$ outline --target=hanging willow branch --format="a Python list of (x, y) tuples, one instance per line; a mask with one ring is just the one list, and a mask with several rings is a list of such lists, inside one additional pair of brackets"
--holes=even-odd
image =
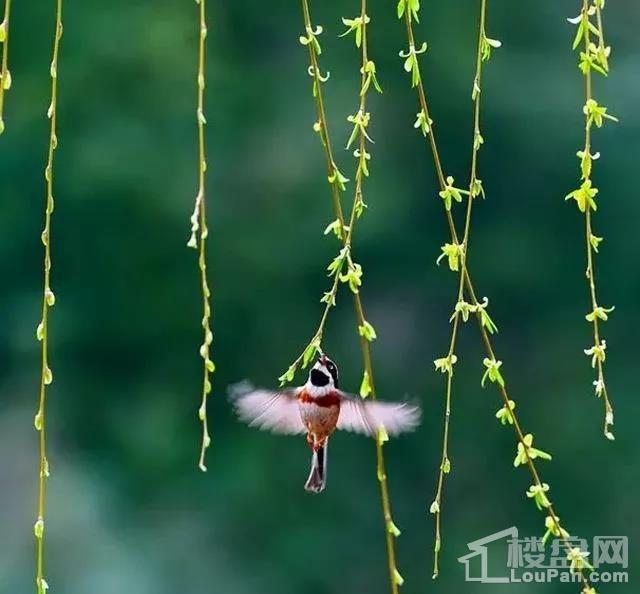
[(605, 42), (603, 30), (602, 13), (604, 6), (604, 0), (583, 0), (581, 14), (568, 21), (578, 26), (573, 45), (574, 50), (581, 48), (579, 66), (585, 81), (585, 104), (583, 108), (585, 119), (585, 133), (584, 148), (576, 153), (580, 161), (581, 185), (566, 196), (564, 200), (575, 200), (578, 208), (584, 215), (587, 263), (586, 274), (589, 289), (591, 312), (586, 315), (586, 320), (592, 325), (594, 344), (583, 352), (591, 359), (592, 368), (596, 369), (596, 379), (593, 383), (596, 396), (602, 399), (604, 406), (604, 435), (610, 440), (615, 439), (611, 429), (614, 419), (613, 409), (608, 394), (604, 373), (604, 364), (606, 357), (606, 342), (601, 336), (601, 324), (608, 320), (608, 315), (614, 308), (606, 308), (599, 305), (597, 297), (595, 265), (594, 260), (603, 238), (593, 234), (592, 219), (598, 205), (596, 198), (599, 190), (593, 186), (592, 179), (593, 162), (599, 158), (599, 153), (592, 153), (591, 133), (594, 125), (599, 128), (607, 121), (619, 121), (609, 114), (607, 108), (599, 103), (593, 98), (592, 87), (592, 71), (607, 77), (609, 69), (608, 61), (611, 49)]
[(198, 250), (198, 263), (201, 285), (203, 310), (202, 325), (204, 339), (199, 351), (203, 362), (203, 382), (201, 403), (197, 413), (202, 425), (202, 438), (199, 461), (199, 467), (204, 473), (207, 469), (205, 462), (206, 452), (211, 443), (211, 439), (208, 426), (207, 409), (207, 402), (211, 389), (210, 375), (215, 371), (215, 366), (210, 357), (210, 351), (213, 337), (210, 325), (211, 311), (210, 301), (211, 295), (207, 275), (206, 250), (206, 242), (208, 235), (206, 212), (206, 191), (205, 187), (207, 166), (206, 155), (205, 130), (206, 120), (204, 113), (204, 95), (206, 84), (205, 59), (207, 30), (206, 19), (206, 0), (195, 0), (199, 7), (199, 42), (198, 46), (197, 103), (196, 117), (198, 132), (198, 191), (195, 201), (194, 210), (191, 217), (191, 235), (187, 245), (192, 248)]
[[(517, 441), (517, 451), (513, 467), (524, 465), (529, 469), (533, 482), (526, 493), (527, 497), (533, 500), (537, 508), (546, 514), (544, 541), (553, 536), (560, 539), (566, 551), (573, 572), (578, 575), (585, 594), (595, 594), (595, 590), (590, 586), (586, 573), (591, 567), (586, 560), (588, 553), (572, 546), (569, 532), (561, 525), (559, 517), (547, 494), (550, 488), (548, 484), (543, 483), (535, 459), (552, 459), (548, 453), (533, 446), (533, 435), (524, 432), (515, 410), (516, 403), (509, 397), (506, 381), (501, 370), (502, 362), (497, 357), (492, 344), (491, 334), (498, 330), (486, 311), (487, 300), (480, 302), (476, 295), (468, 266), (468, 248), (471, 208), (470, 204), (475, 196), (483, 193), (481, 184), (476, 188), (478, 182), (475, 172), (475, 155), (484, 141), (479, 129), (479, 96), (481, 92), (481, 79), (477, 69), (471, 97), (476, 101), (474, 116), (473, 153), (471, 181), (469, 192), (455, 187), (453, 178), (445, 177), (436, 142), (420, 68), (418, 54), (426, 52), (426, 43), (416, 52), (413, 30), (413, 21), (418, 21), (419, 2), (415, 0), (400, 0), (398, 4), (398, 17), (404, 19), (409, 45), (408, 51), (400, 54), (405, 60), (405, 70), (411, 74), (412, 85), (417, 91), (420, 110), (414, 127), (419, 129), (429, 141), (440, 186), (440, 192), (451, 237), (451, 243), (442, 247), (443, 256), (447, 256), (450, 268), (456, 272), (461, 267), (461, 275), (471, 303), (461, 307), (459, 300), (453, 318), (454, 323), (461, 316), (464, 322), (471, 312), (475, 315), (487, 356), (483, 360), (484, 372), (481, 383), (483, 387), (487, 380), (496, 385), (504, 405), (495, 415), (503, 425), (511, 425), (514, 429)], [(481, 0), (481, 14), (479, 48), (480, 59), (485, 60), (490, 57), (492, 48), (500, 47), (500, 43), (485, 36), (484, 26), (487, 0)], [(451, 210), (454, 202), (462, 202), (463, 193), (468, 197), (467, 212), (463, 242), (459, 241)], [(452, 376), (454, 359), (446, 357), (435, 361), (436, 368)], [(438, 525), (436, 529), (434, 577), (438, 575), (438, 556), (441, 544)], [(431, 506), (432, 513), (440, 512), (437, 499)], [(450, 469), (447, 458), (443, 456), (444, 471)], [(448, 421), (445, 414), (445, 433)]]
[(5, 91), (9, 90), (12, 84), (11, 75), (8, 67), (9, 45), (10, 20), (11, 4), (11, 0), (5, 0), (4, 15), (2, 23), (0, 23), (0, 44), (2, 44), (2, 53), (0, 69), (0, 135), (4, 132), (5, 127), (4, 118), (4, 105)]
[[(483, 63), (491, 57), (491, 48), (497, 48), (502, 45), (499, 41), (487, 37), (485, 30), (486, 12), (486, 0), (481, 0), (480, 19), (476, 57), (476, 67), (472, 95), (474, 103), (474, 116), (470, 178), (468, 191), (453, 188), (453, 178), (448, 178), (446, 188), (440, 192), (447, 210), (451, 210), (452, 200), (461, 201), (463, 193), (467, 198), (467, 207), (462, 244), (448, 244), (443, 247), (443, 252), (440, 258), (447, 257), (451, 268), (459, 272), (459, 280), (455, 307), (450, 321), (453, 323), (447, 356), (435, 361), (436, 369), (447, 375), (446, 386), (443, 438), (441, 460), (435, 497), (430, 509), (435, 518), (434, 566), (433, 575), (437, 577), (439, 570), (439, 555), (441, 544), (441, 508), (445, 475), (452, 469), (449, 454), (449, 429), (452, 397), (453, 367), (457, 360), (455, 349), (460, 323), (468, 321), (470, 313), (482, 312), (484, 325), (491, 333), (497, 330), (486, 311), (487, 301), (479, 305), (465, 302), (464, 296), (464, 276), (463, 271), (466, 264), (466, 254), (469, 242), (472, 209), (474, 198), (485, 195), (482, 182), (477, 175), (478, 153), (483, 143), (480, 127), (480, 118)], [(463, 263), (462, 270), (459, 263)]]
[(36, 331), (37, 338), (41, 343), (41, 373), (38, 409), (34, 421), (35, 428), (39, 433), (39, 472), (37, 517), (34, 527), (37, 554), (36, 565), (36, 585), (38, 594), (46, 594), (48, 587), (44, 574), (44, 539), (46, 496), (46, 481), (50, 475), (46, 443), (46, 403), (47, 389), (53, 380), (53, 374), (49, 364), (48, 339), (49, 309), (55, 305), (55, 297), (50, 284), (52, 262), (51, 255), (51, 220), (54, 209), (53, 185), (54, 181), (54, 157), (58, 145), (57, 130), (57, 101), (58, 59), (60, 43), (63, 31), (62, 18), (62, 0), (56, 0), (56, 17), (52, 56), (50, 67), (51, 85), (51, 100), (47, 115), (50, 121), (48, 156), (45, 171), (46, 188), (45, 221), (41, 239), (44, 246), (44, 289), (42, 307), (42, 317)]
[[(360, 99), (357, 112), (347, 119), (354, 127), (347, 146), (357, 145), (354, 152), (357, 162), (354, 197), (348, 225), (345, 219), (341, 204), (341, 193), (345, 191), (348, 180), (340, 171), (335, 162), (325, 109), (322, 86), (329, 78), (329, 73), (323, 75), (317, 58), (322, 52), (318, 38), (323, 29), (312, 24), (308, 0), (301, 0), (305, 32), (299, 41), (308, 48), (309, 56), (308, 72), (313, 81), (312, 88), (317, 118), (313, 128), (320, 138), (324, 151), (327, 169), (327, 178), (331, 188), (335, 220), (328, 225), (325, 234), (333, 233), (340, 241), (342, 246), (340, 252), (328, 267), (333, 280), (331, 288), (323, 297), (325, 307), (318, 329), (304, 350), (280, 378), (281, 383), (292, 382), (299, 366), (306, 367), (321, 348), (322, 338), (330, 309), (335, 306), (337, 293), (340, 282), (348, 283), (353, 295), (357, 326), (361, 344), (364, 370), (360, 391), (362, 397), (376, 397), (370, 342), (376, 339), (375, 329), (366, 319), (361, 299), (362, 267), (351, 259), (353, 230), (365, 207), (363, 196), (363, 180), (369, 175), (368, 164), (371, 155), (366, 151), (369, 138), (367, 131), (371, 115), (366, 111), (366, 99), (371, 86), (381, 92), (376, 76), (375, 63), (368, 58), (367, 27), (370, 20), (366, 12), (366, 1), (362, 2), (359, 17), (343, 20), (348, 29), (345, 34), (354, 33), (356, 45), (361, 52), (361, 78)], [(386, 540), (391, 592), (396, 594), (403, 580), (396, 566), (395, 539), (401, 534), (393, 521), (382, 445), (389, 438), (381, 433), (376, 439), (377, 477), (380, 485)]]

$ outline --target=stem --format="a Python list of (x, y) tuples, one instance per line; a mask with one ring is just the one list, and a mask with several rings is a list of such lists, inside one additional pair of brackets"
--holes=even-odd
[[(376, 439), (377, 476), (380, 486), (381, 501), (384, 521), (390, 588), (392, 594), (398, 594), (398, 573), (396, 565), (395, 537), (389, 526), (394, 526), (393, 521), (382, 443)], [(307, 44), (311, 69), (314, 79), (314, 95), (317, 119), (320, 127), (320, 132), (329, 178), (337, 169), (333, 153), (329, 129), (325, 111), (321, 77), (316, 49), (313, 43)], [(354, 198), (347, 232), (341, 232), (342, 247), (350, 250), (357, 214), (358, 204), (362, 204), (362, 191), (363, 177), (366, 166), (366, 138), (362, 132), (359, 139), (359, 160), (356, 174)], [(372, 398), (377, 398), (370, 342), (360, 335), (360, 341), (364, 371), (368, 374)], [(366, 18), (366, 0), (361, 0), (360, 18), (362, 19), (362, 32), (361, 51), (362, 69), (361, 90), (366, 82), (365, 66), (368, 62)], [(336, 178), (331, 184), (332, 200), (335, 214), (341, 229), (345, 230), (345, 219), (340, 198), (340, 184)], [(353, 292), (357, 329), (365, 323), (366, 319), (360, 293)], [(305, 28), (308, 32), (313, 29), (308, 0), (301, 0)], [(319, 328), (314, 337), (321, 339), (331, 302), (328, 301)], [(367, 92), (360, 92), (359, 112), (365, 113)], [(338, 286), (337, 275), (331, 292), (334, 296)], [(301, 356), (295, 362), (300, 362)]]
[[(449, 372), (447, 376), (445, 403), (441, 460), (439, 470), (436, 493), (434, 500), (437, 504), (435, 512), (435, 534), (434, 545), (433, 576), (434, 580), (439, 574), (439, 555), (442, 541), (441, 534), (441, 506), (445, 474), (447, 474), (450, 463), (449, 453), (449, 433), (451, 410), (453, 372)], [(459, 321), (459, 315), (454, 319), (448, 354), (449, 359), (453, 356), (458, 333)]]
[[(476, 141), (480, 134), (480, 121), (482, 66), (482, 49), (485, 37), (486, 8), (487, 0), (481, 0), (480, 15), (476, 57), (476, 67), (473, 87), (479, 89), (474, 94), (474, 117), (470, 179), (463, 239), (462, 243), (461, 264), (456, 303), (463, 301), (464, 297), (464, 282), (468, 258), (470, 227), (474, 195), (474, 189), (477, 178), (477, 157), (479, 150), (479, 145)], [(453, 365), (447, 377), (442, 453), (435, 499), (435, 539), (434, 550), (433, 579), (439, 575), (439, 555), (441, 548), (441, 514), (444, 477), (449, 467), (448, 447), (453, 375)], [(459, 328), (460, 312), (456, 311), (451, 334), (448, 356), (451, 360), (454, 354)]]
[(51, 85), (50, 106), (47, 114), (50, 120), (49, 142), (47, 160), (45, 171), (46, 189), (46, 199), (44, 228), (41, 237), (44, 247), (44, 289), (42, 305), (42, 317), (37, 332), (37, 337), (41, 342), (41, 369), (38, 408), (35, 419), (35, 426), (39, 433), (39, 469), (37, 519), (34, 529), (36, 540), (36, 586), (38, 594), (44, 594), (47, 586), (44, 576), (44, 528), (46, 505), (46, 481), (49, 476), (49, 465), (47, 457), (46, 430), (46, 406), (47, 386), (52, 383), (53, 378), (48, 359), (49, 333), (48, 335), (49, 309), (55, 304), (55, 297), (50, 285), (52, 261), (51, 254), (51, 224), (54, 207), (53, 185), (54, 181), (54, 158), (58, 143), (57, 136), (57, 74), (59, 49), (63, 30), (62, 21), (62, 0), (56, 0), (56, 11), (52, 58), (50, 66)]
[(3, 133), (5, 126), (3, 117), (4, 111), (4, 102), (5, 86), (7, 79), (10, 75), (8, 67), (9, 45), (10, 23), (11, 0), (5, 0), (5, 5), (4, 16), (2, 24), (4, 26), (5, 34), (5, 38), (3, 44), (1, 63), (0, 80), (0, 134)]
[[(471, 297), (472, 303), (476, 308), (476, 316), (482, 340), (488, 359), (497, 360), (490, 337), (482, 321), (482, 311), (476, 307), (480, 304), (476, 295), (467, 263), (465, 243), (465, 254), (462, 259), (462, 272), (461, 276), (464, 280), (464, 284)], [(542, 482), (536, 464), (530, 456), (529, 451), (524, 440), (524, 434), (516, 413), (509, 405), (509, 396), (505, 386), (501, 386), (496, 382), (503, 403), (511, 413), (514, 422), (513, 425), (517, 440), (524, 450), (528, 469), (536, 486), (542, 487)], [(434, 124), (431, 125), (428, 137), (436, 172), (441, 191), (445, 189), (445, 178), (434, 132)], [(419, 74), (416, 85), (419, 104), (429, 122), (430, 118), (422, 76)], [(415, 47), (412, 18), (408, 10), (405, 10), (404, 20), (409, 45)], [(449, 228), (452, 242), (459, 245), (458, 235), (451, 212), (445, 208), (445, 215)], [(560, 523), (554, 507), (550, 505), (545, 509), (552, 520), (555, 529), (562, 535)], [(468, 240), (470, 221), (470, 204), (468, 204), (464, 235)], [(479, 105), (477, 102), (474, 114), (474, 139), (479, 123)], [(560, 537), (567, 552), (571, 550), (570, 541), (564, 537)], [(585, 588), (589, 586), (589, 582), (580, 569), (580, 578)], [(472, 182), (475, 175), (474, 163), (476, 159), (472, 159)], [(486, 0), (481, 0), (482, 12), (484, 12)], [(484, 22), (481, 21), (481, 34), (484, 30)], [(437, 564), (433, 571), (437, 576)], [(473, 201), (470, 194), (469, 202)], [(439, 547), (438, 541), (435, 548)]]
[[(587, 267), (586, 272), (592, 311), (595, 311), (598, 305), (595, 275), (594, 250), (590, 239), (593, 234), (592, 229), (592, 217), (591, 208), (587, 200), (585, 207), (585, 232)], [(604, 407), (604, 415), (603, 434), (607, 437), (611, 436), (610, 427), (613, 416), (613, 408), (609, 398), (604, 375), (603, 360), (596, 358), (597, 380), (601, 389), (599, 394), (602, 398)], [(593, 97), (591, 69), (587, 68), (584, 74), (585, 82), (585, 100), (587, 104)], [(585, 144), (584, 148), (585, 154), (590, 154), (591, 148), (591, 125), (588, 114), (585, 114)], [(598, 317), (594, 316), (592, 324), (594, 340), (594, 345), (601, 345), (599, 322)], [(599, 33), (599, 42), (604, 48), (604, 38), (602, 24), (602, 17), (600, 8), (596, 7), (597, 26)], [(584, 36), (584, 50), (587, 54), (591, 41), (591, 30), (586, 26)], [(589, 7), (588, 0), (583, 0), (582, 14), (585, 19), (589, 19), (588, 13)], [(591, 181), (590, 175), (583, 181)]]
[(203, 377), (201, 403), (197, 413), (202, 425), (202, 438), (198, 465), (201, 471), (206, 472), (207, 468), (205, 463), (206, 453), (211, 443), (208, 425), (207, 408), (208, 397), (211, 391), (210, 375), (215, 371), (215, 366), (210, 357), (210, 350), (213, 337), (210, 325), (211, 313), (211, 293), (207, 277), (206, 242), (208, 235), (206, 212), (206, 172), (207, 168), (205, 134), (206, 119), (204, 113), (204, 103), (206, 80), (205, 62), (207, 29), (206, 18), (206, 0), (195, 0), (199, 6), (199, 28), (196, 119), (198, 132), (198, 191), (195, 201), (194, 211), (191, 217), (191, 236), (187, 245), (198, 250), (198, 266), (200, 273), (200, 278), (202, 297), (202, 312), (203, 343), (200, 348), (200, 355), (203, 361)]

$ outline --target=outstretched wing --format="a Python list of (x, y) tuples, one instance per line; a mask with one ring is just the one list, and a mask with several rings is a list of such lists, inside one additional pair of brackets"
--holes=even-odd
[(242, 394), (233, 397), (232, 402), (239, 418), (253, 427), (257, 427), (262, 430), (267, 430), (277, 433), (291, 435), (305, 433), (306, 430), (301, 419), (297, 399), (297, 390), (295, 389), (278, 392), (259, 389)]
[(388, 435), (396, 435), (414, 430), (420, 424), (421, 410), (418, 406), (405, 403), (384, 402), (372, 400), (365, 400), (357, 396), (345, 395), (341, 403), (340, 414), (337, 425), (338, 429), (345, 430), (376, 437), (380, 428), (384, 428)]

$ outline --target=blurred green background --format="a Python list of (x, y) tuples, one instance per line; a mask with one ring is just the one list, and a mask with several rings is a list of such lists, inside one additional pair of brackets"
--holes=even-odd
[[(270, 387), (316, 329), (327, 265), (337, 245), (321, 233), (332, 217), (321, 148), (311, 128), (314, 118), (298, 2), (211, 2), (207, 99), (209, 158), (210, 269), (214, 296), (214, 357), (218, 366), (210, 410), (213, 438), (208, 475), (198, 473), (200, 362), (200, 301), (195, 254), (185, 247), (196, 184), (195, 106), (196, 4), (188, 1), (137, 2), (66, 2), (59, 74), (59, 127), (53, 232), (53, 286), (58, 299), (51, 321), (51, 363), (55, 376), (48, 403), (51, 474), (47, 522), (47, 579), (53, 592), (84, 594), (227, 592), (280, 594), (388, 591), (383, 531), (372, 442), (342, 434), (332, 440), (329, 489), (319, 498), (303, 492), (309, 455), (303, 439), (276, 437), (251, 430), (234, 421), (225, 395), (228, 385), (243, 379)], [(542, 468), (563, 522), (579, 536), (622, 534), (631, 536), (631, 582), (638, 580), (638, 393), (638, 164), (640, 160), (640, 3), (630, 0), (607, 3), (605, 29), (613, 51), (611, 79), (596, 78), (596, 95), (621, 121), (596, 132), (593, 146), (602, 153), (593, 178), (601, 192), (594, 230), (606, 238), (597, 261), (602, 303), (617, 308), (606, 328), (608, 382), (617, 413), (615, 444), (601, 438), (601, 405), (592, 394), (592, 372), (582, 349), (591, 345), (581, 215), (563, 196), (576, 185), (582, 134), (583, 86), (570, 45), (574, 29), (564, 19), (578, 12), (578, 3), (491, 1), (487, 33), (504, 41), (485, 71), (480, 173), (489, 197), (475, 209), (470, 259), (479, 294), (491, 298), (491, 312), (502, 331), (494, 341), (524, 424), (555, 457)], [(382, 398), (418, 398), (426, 412), (421, 430), (386, 446), (395, 521), (403, 531), (397, 549), (406, 592), (486, 592), (491, 586), (463, 583), (462, 556), (467, 542), (516, 524), (522, 536), (542, 534), (542, 517), (523, 495), (531, 481), (525, 469), (513, 470), (514, 434), (496, 423), (497, 393), (480, 387), (483, 354), (475, 325), (464, 326), (456, 370), (451, 443), (452, 472), (446, 484), (441, 578), (431, 582), (432, 520), (429, 514), (439, 457), (444, 382), (431, 361), (446, 352), (456, 279), (434, 261), (448, 237), (429, 153), (412, 126), (418, 107), (397, 52), (406, 45), (393, 0), (370, 2), (370, 47), (385, 93), (371, 97), (372, 173), (365, 190), (369, 208), (359, 225), (354, 253), (365, 269), (364, 303), (379, 336), (373, 350)], [(7, 94), (6, 129), (0, 144), (0, 593), (32, 591), (38, 443), (33, 425), (39, 376), (39, 346), (34, 337), (41, 300), (42, 221), (53, 2), (14, 4), (11, 37), (12, 90)], [(417, 38), (430, 42), (423, 68), (445, 167), (460, 183), (468, 177), (477, 2), (424, 2)], [(350, 40), (338, 39), (341, 18), (357, 14), (356, 2), (315, 1), (314, 22), (324, 24), (322, 66), (332, 72), (325, 96), (342, 170), (350, 172), (354, 159), (339, 149), (348, 134), (346, 116), (356, 108), (358, 56)], [(356, 391), (362, 374), (351, 301), (344, 290), (331, 317), (324, 347), (339, 362), (345, 388)], [(512, 592), (577, 592), (577, 585), (510, 585)], [(605, 592), (633, 592), (635, 585), (603, 587)]]

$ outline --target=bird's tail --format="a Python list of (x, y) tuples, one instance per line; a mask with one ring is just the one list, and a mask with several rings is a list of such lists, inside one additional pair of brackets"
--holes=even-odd
[(311, 470), (304, 488), (307, 492), (319, 493), (324, 490), (326, 483), (327, 459), (328, 438), (323, 444), (318, 447), (314, 448), (311, 464)]

